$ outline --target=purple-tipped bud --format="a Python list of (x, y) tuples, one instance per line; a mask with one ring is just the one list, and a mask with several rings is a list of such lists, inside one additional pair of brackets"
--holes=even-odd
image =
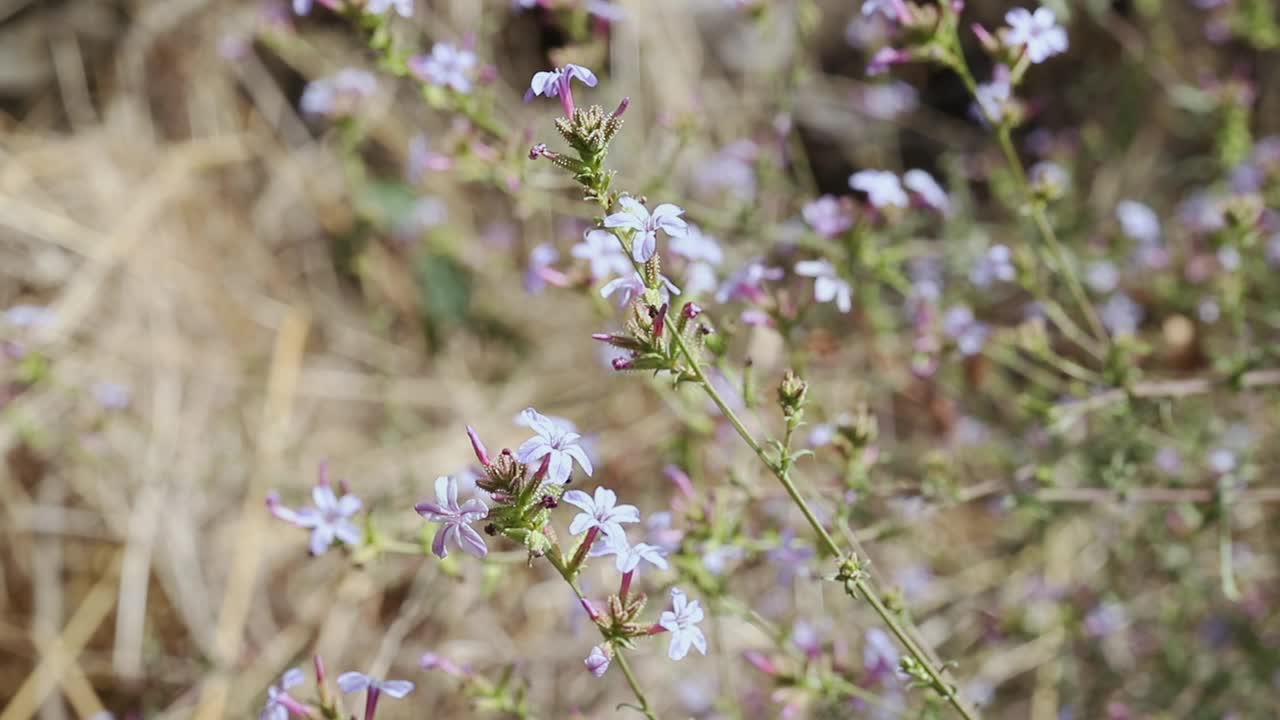
[(748, 650), (743, 653), (744, 659), (756, 669), (763, 673), (771, 676), (775, 676), (779, 674), (778, 668), (770, 658), (760, 651), (754, 650)]
[(323, 460), (318, 464), (317, 485), (322, 487), (329, 486), (330, 480), (328, 464), (328, 460)]
[(452, 662), (452, 661), (433, 652), (427, 652), (421, 658), (419, 662), (420, 666), (425, 670), (439, 670), (455, 677), (465, 677), (469, 674), (466, 670)]
[(989, 32), (982, 24), (974, 22), (971, 26), (973, 32), (983, 46), (986, 51), (993, 54), (999, 51), (1001, 47), (1000, 41)]
[(633, 361), (629, 358), (619, 357), (613, 359), (611, 362), (612, 367), (616, 370), (621, 371), (631, 369), (633, 366)]
[(631, 103), (630, 97), (624, 97), (618, 106), (612, 114), (610, 118), (616, 119), (622, 116), (628, 109)]
[(669, 306), (668, 303), (664, 303), (657, 311), (653, 319), (653, 340), (656, 342), (660, 340), (664, 334), (666, 317)]
[(691, 320), (699, 316), (703, 311), (701, 307), (695, 303), (690, 302), (683, 305), (682, 313), (685, 317)]
[(554, 153), (548, 149), (548, 146), (544, 143), (538, 143), (531, 147), (528, 154), (529, 159), (534, 160), (543, 157), (552, 157)]
[(552, 509), (558, 507), (559, 501), (553, 495), (544, 495), (539, 503), (543, 508)]
[(691, 479), (684, 470), (675, 465), (669, 465), (664, 468), (664, 473), (683, 495), (691, 500), (696, 498)]
[(603, 676), (609, 668), (610, 662), (608, 647), (601, 645), (594, 646), (588, 656), (584, 661), (586, 668), (594, 677), (599, 678)]
[(313, 658), (313, 662), (315, 673), (317, 686), (323, 686), (326, 679), (326, 675), (324, 663), (322, 657), (317, 653)]
[(473, 427), (467, 424), (466, 430), (473, 449), (474, 454), (481, 465), (487, 468), (492, 464), (486, 448), (480, 439)]

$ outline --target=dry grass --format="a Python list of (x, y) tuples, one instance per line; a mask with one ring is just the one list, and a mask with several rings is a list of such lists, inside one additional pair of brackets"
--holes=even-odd
[[(436, 475), (456, 470), (469, 456), (462, 423), (481, 427), (492, 448), (521, 440), (510, 418), (529, 404), (572, 419), (600, 434), (603, 476), (648, 512), (668, 495), (657, 471), (670, 417), (642, 380), (620, 381), (602, 370), (584, 336), (600, 323), (581, 298), (551, 294), (529, 299), (518, 290), (517, 255), (482, 246), (498, 201), (444, 180), (431, 187), (451, 205), (450, 242), (476, 281), (476, 304), (520, 331), (524, 353), (477, 333), (455, 332), (434, 346), (421, 337), (407, 251), (389, 239), (367, 258), (359, 284), (335, 270), (331, 243), (355, 224), (337, 152), (292, 110), (303, 79), (327, 73), (359, 55), (349, 34), (323, 26), (271, 53), (260, 47), (239, 62), (226, 62), (218, 47), (257, 23), (256, 4), (210, 0), (141, 0), (133, 3), (0, 1), (0, 307), (25, 302), (50, 306), (54, 322), (34, 332), (2, 330), (49, 357), (48, 380), (16, 396), (0, 415), (0, 720), (83, 718), (105, 708), (149, 718), (246, 717), (281, 671), (322, 652), (332, 673), (360, 668), (420, 682), (413, 703), (385, 704), (385, 717), (466, 717), (471, 713), (449, 679), (417, 672), (415, 658), (430, 649), (485, 669), (515, 663), (543, 717), (569, 718), (579, 707), (603, 718), (628, 697), (622, 682), (593, 682), (580, 666), (593, 634), (548, 568), (464, 569), (465, 583), (432, 561), (395, 559), (356, 569), (339, 557), (306, 558), (301, 533), (270, 521), (262, 506), (268, 487), (294, 497), (304, 492), (323, 458), (373, 503), (384, 526), (412, 533), (421, 523), (408, 508)], [(1065, 630), (1048, 616), (1033, 642), (988, 645), (982, 640), (983, 598), (1038, 603), (1015, 579), (1039, 574), (1066, 585), (1107, 538), (1081, 517), (1061, 519), (1025, 548), (988, 527), (976, 535), (968, 510), (943, 511), (872, 553), (884, 568), (932, 557), (939, 574), (915, 609), (931, 642), (955, 641), (969, 679), (1024, 683), (1009, 717), (1054, 718)], [(610, 48), (611, 83), (639, 98), (660, 95), (713, 109), (720, 141), (749, 135), (748, 111), (776, 88), (728, 84), (718, 62), (771, 62), (733, 48), (792, 50), (710, 22), (692, 3), (632, 1)], [(639, 673), (668, 709), (697, 706), (712, 677), (724, 693), (759, 680), (736, 661), (737, 652), (764, 640), (758, 629), (725, 616), (713, 624), (714, 655), (673, 667), (653, 645), (638, 654)], [(833, 154), (871, 164), (895, 153), (883, 124), (866, 123), (845, 103), (850, 81), (824, 77), (802, 88), (795, 116), (815, 132), (841, 135)], [(381, 162), (394, 166), (413, 132), (447, 135), (445, 123), (403, 93), (384, 96), (372, 114)], [(852, 406), (870, 382), (905, 385), (903, 368), (881, 368), (872, 352), (860, 349), (816, 368), (831, 407)], [(865, 628), (873, 622), (809, 583), (780, 593), (767, 568), (740, 579), (741, 596), (796, 604), (840, 627)], [(638, 102), (623, 138), (622, 171), (642, 180), (676, 142)], [(415, 21), (428, 37), (450, 38), (505, 2), (437, 1)], [(509, 27), (506, 120), (529, 119), (514, 87), (543, 59)], [(513, 217), (525, 248), (556, 233), (544, 195), (526, 194)], [(926, 111), (907, 121), (916, 132), (964, 147), (978, 141), (973, 127)], [(92, 396), (98, 381), (122, 382), (133, 390), (128, 410), (105, 410)], [(783, 350), (763, 335), (750, 350), (762, 377), (783, 366)], [(716, 461), (750, 476), (749, 456)], [(1122, 513), (1100, 513), (1103, 526), (1123, 527)], [(528, 183), (554, 187), (554, 175), (534, 175)], [(887, 398), (880, 417), (896, 416)], [(887, 443), (899, 428), (885, 421)]]

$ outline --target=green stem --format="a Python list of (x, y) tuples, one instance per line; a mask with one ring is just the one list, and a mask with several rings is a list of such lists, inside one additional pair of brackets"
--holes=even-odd
[[(614, 645), (614, 658), (622, 670), (639, 705), (641, 712), (650, 720), (658, 720), (620, 648)], [(587, 599), (574, 578), (574, 571), (564, 563), (563, 556), (558, 547), (553, 547), (552, 551), (546, 554), (546, 558), (571, 588), (580, 602), (585, 606), (589, 603)], [(606, 642), (611, 641), (604, 628), (595, 623), (600, 632), (602, 637)]]

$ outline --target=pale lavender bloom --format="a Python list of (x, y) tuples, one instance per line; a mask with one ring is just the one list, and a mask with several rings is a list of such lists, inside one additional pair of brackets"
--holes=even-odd
[(106, 381), (93, 383), (92, 390), (95, 400), (106, 409), (119, 410), (129, 406), (131, 398), (131, 390), (128, 386), (118, 382)]
[(298, 668), (293, 668), (283, 674), (278, 684), (267, 687), (267, 703), (259, 716), (259, 720), (287, 720), (291, 712), (301, 717), (308, 717), (309, 713), (303, 711), (307, 709), (289, 695), (288, 689), (302, 683), (305, 678), (303, 671)]
[(789, 640), (811, 658), (816, 657), (821, 654), (824, 643), (824, 630), (807, 620), (799, 620), (794, 624)]
[(1207, 463), (1210, 469), (1215, 473), (1222, 475), (1229, 473), (1235, 470), (1238, 464), (1237, 457), (1233, 450), (1223, 447), (1213, 449), (1207, 456)]
[(655, 254), (657, 231), (662, 230), (670, 237), (677, 237), (686, 233), (688, 228), (687, 224), (680, 216), (684, 211), (676, 205), (665, 203), (658, 205), (652, 213), (642, 204), (633, 198), (624, 195), (617, 200), (622, 207), (622, 211), (607, 216), (604, 220), (604, 226), (608, 228), (620, 228), (632, 230), (632, 257), (637, 262), (646, 262)]
[(1105, 637), (1123, 629), (1129, 622), (1124, 606), (1116, 602), (1109, 601), (1100, 604), (1088, 613), (1083, 622), (1084, 628), (1087, 634), (1094, 637)]
[(608, 231), (596, 228), (588, 230), (585, 234), (583, 241), (573, 246), (570, 252), (573, 257), (588, 261), (592, 278), (598, 280), (609, 278), (616, 274), (623, 275), (634, 271), (632, 264), (625, 254), (617, 237)]
[(472, 74), (476, 65), (476, 55), (467, 49), (461, 49), (450, 43), (436, 43), (432, 48), (430, 55), (422, 55), (413, 57), (408, 60), (408, 68), (424, 81), (438, 86), (450, 88), (460, 93), (469, 93), (473, 88)]
[(1116, 206), (1116, 216), (1120, 223), (1123, 233), (1127, 236), (1142, 243), (1155, 243), (1159, 241), (1161, 236), (1161, 226), (1158, 216), (1148, 205), (1132, 200), (1124, 200)]
[(571, 81), (576, 78), (589, 87), (594, 87), (599, 83), (596, 75), (587, 68), (573, 64), (567, 64), (562, 68), (535, 73), (531, 80), (530, 87), (525, 96), (526, 101), (537, 95), (560, 98), (566, 117), (571, 119), (574, 115), (575, 107), (572, 95)]
[(944, 332), (955, 341), (957, 346), (963, 355), (970, 356), (980, 353), (989, 334), (989, 330), (986, 325), (977, 321), (971, 309), (965, 305), (956, 305), (948, 309), (944, 315), (943, 324)]
[(985, 288), (997, 281), (1004, 282), (1012, 282), (1016, 277), (1016, 269), (1012, 261), (1012, 252), (1006, 245), (998, 244), (990, 247), (981, 259), (976, 263), (969, 276), (971, 281), (980, 288)]
[[(633, 298), (642, 296), (647, 288), (643, 278), (638, 272), (632, 271), (632, 275), (615, 278), (600, 289), (602, 297), (609, 298), (615, 293), (619, 293), (619, 306), (624, 307), (630, 303)], [(658, 290), (664, 302), (669, 302), (670, 295), (680, 295), (680, 289), (664, 276), (660, 276), (660, 286)]]
[(14, 327), (25, 328), (36, 328), (48, 325), (53, 321), (53, 312), (46, 307), (28, 304), (18, 304), (7, 309), (4, 314), (5, 321)]
[(693, 262), (686, 267), (685, 285), (684, 289), (688, 294), (698, 296), (716, 289), (719, 284), (718, 276), (715, 267), (705, 262)]
[(693, 262), (701, 262), (719, 266), (723, 260), (723, 252), (717, 240), (713, 237), (706, 235), (696, 225), (687, 225), (684, 233), (679, 235), (673, 235), (670, 244), (670, 251), (674, 254)]
[(849, 203), (831, 195), (824, 195), (819, 198), (806, 204), (802, 210), (802, 215), (805, 221), (815, 232), (824, 237), (833, 238), (843, 233), (852, 227), (854, 219), (852, 209)]
[(1052, 56), (1065, 52), (1069, 45), (1066, 30), (1059, 25), (1052, 10), (1046, 7), (1040, 7), (1033, 13), (1023, 8), (1017, 8), (1006, 13), (1005, 19), (1010, 27), (1004, 34), (1004, 40), (1011, 46), (1025, 46), (1027, 55), (1032, 63), (1040, 63)]
[(671, 591), (673, 610), (662, 612), (658, 624), (672, 634), (668, 656), (673, 660), (682, 660), (688, 653), (691, 646), (697, 648), (704, 656), (707, 651), (706, 638), (696, 624), (703, 620), (704, 614), (698, 600), (689, 601), (681, 590), (674, 587)]
[(269, 494), (267, 500), (268, 509), (277, 518), (312, 532), (309, 544), (310, 552), (314, 555), (321, 555), (337, 540), (349, 546), (361, 545), (362, 535), (359, 529), (347, 519), (362, 509), (362, 501), (357, 497), (348, 493), (338, 497), (328, 482), (323, 480), (312, 489), (313, 506), (294, 510), (280, 505), (279, 498), (275, 493)]
[(796, 576), (803, 576), (808, 574), (808, 562), (815, 554), (813, 548), (798, 541), (792, 531), (786, 529), (782, 534), (778, 544), (767, 552), (767, 559), (778, 567), (778, 583), (783, 584), (790, 583)]
[(714, 575), (724, 575), (731, 566), (743, 557), (744, 551), (739, 547), (731, 545), (714, 545), (704, 549), (700, 558), (704, 567)]
[(611, 555), (615, 556), (615, 566), (619, 573), (627, 574), (635, 572), (643, 560), (661, 569), (667, 569), (669, 566), (660, 548), (644, 543), (631, 544), (621, 526), (615, 526), (618, 531), (607, 533), (600, 538), (589, 552), (590, 556), (595, 557)]
[(1115, 264), (1107, 260), (1099, 260), (1086, 266), (1084, 275), (1085, 283), (1094, 291), (1101, 294), (1109, 293), (1117, 287), (1119, 279), (1119, 273)]
[(601, 0), (587, 0), (585, 4), (585, 8), (587, 12), (599, 19), (608, 22), (620, 22), (626, 19), (626, 13), (623, 8), (615, 4)]
[(407, 18), (413, 16), (414, 6), (413, 0), (368, 0), (365, 6), (365, 12), (374, 15), (382, 15), (393, 9), (402, 17)]
[(1241, 263), (1241, 256), (1239, 250), (1233, 246), (1224, 246), (1219, 248), (1216, 254), (1219, 264), (1225, 271), (1232, 272), (1238, 270)]
[(313, 6), (313, 0), (292, 0), (292, 8), (295, 14), (300, 15), (300, 16), (309, 14)]
[(393, 698), (400, 699), (405, 697), (416, 688), (414, 683), (406, 680), (384, 680), (356, 672), (347, 672), (337, 677), (337, 684), (342, 693), (351, 693), (366, 690), (365, 720), (374, 720), (378, 699), (384, 693)]
[(849, 179), (849, 184), (852, 189), (861, 191), (867, 194), (869, 202), (878, 209), (893, 206), (905, 208), (909, 206), (909, 197), (903, 189), (900, 180), (897, 175), (889, 171), (875, 170), (862, 170), (852, 175)]
[(1066, 170), (1056, 163), (1046, 161), (1037, 163), (1029, 170), (1029, 180), (1033, 187), (1039, 191), (1055, 197), (1061, 195), (1070, 184), (1070, 177)]
[(476, 557), (483, 558), (488, 554), (487, 546), (482, 536), (469, 525), (487, 517), (488, 510), (480, 499), (472, 498), (459, 505), (457, 480), (450, 476), (439, 476), (435, 483), (436, 502), (422, 501), (415, 506), (415, 510), (427, 520), (443, 525), (437, 530), (432, 547), (433, 553), (442, 559), (448, 556), (447, 541), (452, 540), (454, 545)]
[(574, 461), (589, 477), (593, 471), (591, 461), (579, 443), (580, 436), (531, 408), (527, 408), (522, 413), (522, 417), (537, 434), (523, 443), (517, 450), (517, 459), (524, 464), (535, 465), (547, 457), (547, 481), (564, 485), (569, 481)]
[(1218, 302), (1212, 296), (1204, 299), (1197, 305), (1197, 315), (1202, 322), (1209, 324), (1217, 322), (1221, 316), (1221, 308)]
[(648, 540), (652, 540), (655, 545), (665, 552), (670, 553), (678, 549), (684, 536), (684, 531), (673, 526), (673, 514), (668, 511), (658, 511), (650, 514), (644, 523)]
[(905, 21), (910, 17), (902, 0), (864, 0), (861, 9), (861, 15), (868, 16), (879, 14), (891, 20)]
[(1181, 473), (1182, 467), (1182, 462), (1180, 454), (1177, 449), (1171, 446), (1163, 446), (1154, 454), (1153, 461), (1157, 468), (1166, 474), (1171, 475), (1177, 475)]
[(870, 628), (866, 633), (864, 640), (863, 653), (864, 669), (868, 676), (866, 680), (868, 684), (877, 684), (888, 678), (895, 677), (900, 659), (900, 653), (888, 635), (878, 628)]
[(1143, 308), (1124, 293), (1116, 293), (1109, 298), (1102, 308), (1100, 314), (1103, 325), (1114, 335), (1131, 335), (1135, 333), (1144, 316)]
[(723, 148), (710, 158), (700, 164), (695, 176), (695, 182), (700, 188), (709, 190), (718, 189), (728, 190), (739, 200), (748, 200), (755, 196), (757, 186), (757, 179), (754, 164), (759, 154), (759, 148), (751, 140), (739, 140)]
[(745, 299), (755, 302), (764, 296), (763, 282), (767, 280), (774, 281), (782, 279), (785, 274), (782, 268), (765, 266), (761, 260), (757, 258), (752, 260), (744, 267), (733, 275), (721, 286), (716, 295), (716, 300), (722, 303), (738, 299)]
[(903, 183), (906, 188), (916, 193), (927, 206), (945, 215), (950, 213), (951, 207), (948, 195), (932, 176), (928, 172), (918, 169), (913, 169), (906, 172), (903, 177)]
[(883, 120), (892, 120), (915, 109), (918, 103), (918, 93), (911, 85), (900, 82), (880, 83), (866, 86), (859, 92), (858, 99), (862, 110), (873, 117)]
[(840, 277), (836, 269), (829, 261), (823, 260), (799, 261), (795, 267), (796, 274), (815, 279), (814, 292), (815, 301), (823, 303), (834, 301), (841, 313), (848, 313), (852, 308), (851, 288), (850, 284)]
[(546, 288), (548, 274), (556, 272), (550, 266), (559, 259), (559, 252), (554, 246), (542, 242), (531, 250), (529, 258), (529, 266), (524, 277), (524, 287), (527, 292), (535, 295)]
[(616, 505), (617, 497), (615, 492), (607, 488), (597, 486), (593, 497), (580, 490), (572, 490), (564, 494), (562, 500), (583, 510), (572, 521), (569, 528), (570, 535), (579, 535), (596, 528), (609, 536), (616, 533), (626, 535), (620, 524), (640, 522), (639, 510), (631, 504)]
[(584, 661), (585, 666), (594, 677), (599, 678), (603, 676), (607, 671), (611, 663), (611, 659), (606, 647), (602, 645), (597, 645), (593, 647), (588, 656)]
[(1012, 98), (1012, 88), (1009, 67), (1000, 64), (994, 69), (992, 82), (979, 85), (975, 93), (975, 98), (981, 117), (991, 124), (999, 124), (1006, 118)]
[(347, 67), (330, 77), (313, 81), (307, 85), (300, 100), (300, 109), (307, 114), (334, 117), (342, 117), (352, 115), (360, 103), (374, 94), (377, 87), (376, 76), (366, 71)]

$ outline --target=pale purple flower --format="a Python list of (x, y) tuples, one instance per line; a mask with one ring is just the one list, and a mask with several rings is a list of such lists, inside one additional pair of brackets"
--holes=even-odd
[(132, 392), (129, 386), (118, 382), (108, 381), (100, 381), (93, 384), (92, 393), (95, 399), (102, 407), (112, 410), (120, 410), (128, 407), (130, 403)]
[(1084, 277), (1085, 283), (1094, 291), (1101, 294), (1109, 293), (1117, 287), (1119, 280), (1119, 272), (1115, 264), (1107, 260), (1100, 260), (1091, 263), (1085, 267)]
[(4, 313), (5, 321), (14, 327), (25, 328), (36, 328), (46, 326), (52, 323), (54, 315), (47, 307), (28, 304), (18, 304), (7, 309)]
[(1238, 464), (1237, 457), (1235, 453), (1230, 449), (1224, 447), (1220, 447), (1212, 450), (1207, 456), (1207, 465), (1213, 472), (1220, 475), (1224, 475), (1235, 470)]
[(288, 689), (302, 683), (305, 679), (303, 671), (298, 668), (293, 668), (284, 673), (277, 684), (267, 688), (267, 701), (259, 716), (259, 720), (287, 720), (292, 712), (299, 717), (309, 717), (306, 707), (289, 695)]
[(307, 85), (300, 100), (300, 108), (304, 113), (329, 117), (344, 117), (353, 114), (359, 104), (374, 94), (377, 88), (377, 78), (372, 74), (361, 69), (346, 68), (332, 76), (313, 81)]
[(918, 104), (918, 93), (911, 85), (900, 82), (867, 85), (859, 92), (857, 99), (859, 106), (865, 113), (882, 120), (892, 120), (915, 109)]
[(433, 652), (426, 652), (419, 658), (419, 665), (422, 669), (430, 671), (437, 670), (456, 677), (463, 678), (470, 676), (470, 671), (458, 665), (448, 658)]
[(1006, 119), (1012, 99), (1012, 88), (1009, 67), (1000, 65), (995, 68), (991, 82), (979, 85), (976, 90), (975, 97), (982, 118), (989, 123), (998, 125)]
[[(647, 288), (644, 279), (638, 272), (632, 271), (631, 275), (615, 278), (600, 289), (602, 297), (608, 298), (618, 292), (619, 306), (624, 307), (630, 303), (633, 298), (643, 296)], [(663, 301), (668, 303), (670, 295), (678, 295), (682, 290), (664, 276), (660, 276), (660, 285), (658, 289)]]
[(1084, 619), (1083, 625), (1086, 633), (1093, 637), (1106, 637), (1124, 629), (1129, 623), (1128, 616), (1123, 605), (1113, 601), (1108, 601), (1100, 604), (1089, 612)]
[(1059, 25), (1052, 10), (1046, 7), (1040, 7), (1034, 13), (1023, 8), (1016, 8), (1006, 13), (1005, 19), (1010, 28), (1003, 33), (1005, 42), (1013, 46), (1025, 46), (1027, 55), (1032, 63), (1040, 63), (1052, 56), (1065, 52), (1069, 45), (1066, 30)]
[(944, 315), (943, 324), (944, 332), (955, 341), (957, 346), (963, 355), (970, 356), (980, 353), (989, 334), (989, 330), (986, 325), (977, 321), (971, 309), (965, 305), (956, 305), (948, 309)]
[(738, 562), (745, 554), (742, 548), (732, 545), (714, 545), (708, 544), (703, 547), (700, 559), (706, 570), (714, 575), (720, 576), (725, 574), (731, 566)]
[(1145, 204), (1132, 200), (1124, 200), (1116, 206), (1116, 216), (1120, 223), (1122, 231), (1126, 236), (1143, 243), (1155, 243), (1159, 241), (1161, 236), (1161, 226), (1160, 221), (1154, 210)]
[(609, 278), (616, 274), (625, 276), (628, 272), (634, 272), (631, 262), (623, 251), (618, 238), (608, 231), (596, 228), (588, 230), (585, 234), (583, 241), (573, 246), (570, 252), (573, 257), (588, 261), (592, 278), (598, 280)]
[(607, 22), (620, 22), (626, 19), (626, 13), (623, 8), (613, 3), (607, 2), (603, 0), (587, 0), (585, 4), (585, 8), (587, 12), (600, 20)]
[(364, 11), (372, 15), (383, 15), (392, 9), (402, 17), (407, 18), (413, 16), (414, 4), (413, 0), (368, 0), (365, 6)]
[(697, 648), (704, 656), (707, 651), (706, 638), (696, 624), (703, 620), (704, 614), (698, 600), (690, 601), (680, 589), (672, 588), (671, 593), (674, 609), (662, 612), (658, 624), (672, 634), (668, 654), (671, 660), (682, 660), (688, 653), (691, 646)]
[(566, 117), (571, 119), (574, 115), (575, 107), (572, 95), (571, 81), (576, 78), (589, 87), (594, 87), (599, 83), (596, 76), (590, 69), (574, 64), (567, 64), (562, 68), (557, 68), (550, 71), (537, 72), (531, 79), (530, 88), (525, 97), (526, 101), (537, 95), (560, 98)]
[(943, 214), (949, 214), (951, 209), (949, 197), (943, 189), (928, 172), (918, 169), (913, 169), (906, 172), (903, 177), (903, 183), (906, 188), (917, 194), (925, 205)]
[(435, 43), (430, 54), (412, 57), (408, 61), (408, 68), (420, 78), (434, 85), (450, 88), (460, 93), (469, 93), (473, 86), (472, 75), (476, 65), (476, 55), (467, 49), (461, 49), (450, 43)]
[(487, 517), (488, 510), (480, 499), (472, 498), (459, 505), (457, 480), (451, 476), (439, 476), (435, 483), (436, 501), (424, 501), (417, 504), (414, 509), (427, 520), (443, 525), (437, 530), (432, 547), (433, 553), (442, 559), (448, 556), (447, 541), (452, 540), (454, 545), (476, 557), (484, 558), (488, 551), (484, 538), (469, 525)]
[(698, 296), (716, 289), (719, 285), (718, 274), (713, 266), (705, 262), (693, 262), (688, 265), (686, 270), (684, 291), (691, 295)]
[(834, 301), (841, 313), (848, 313), (852, 307), (851, 287), (849, 283), (840, 277), (836, 269), (829, 261), (823, 260), (799, 261), (795, 266), (796, 274), (815, 279), (814, 290), (814, 297), (817, 302), (825, 303)]
[(875, 170), (862, 170), (849, 177), (849, 184), (852, 189), (867, 193), (869, 202), (876, 208), (883, 208), (892, 206), (905, 208), (909, 206), (909, 197), (903, 189), (900, 180), (897, 175), (889, 171)]
[(549, 266), (559, 260), (559, 251), (552, 245), (545, 243), (540, 243), (530, 251), (529, 266), (524, 277), (524, 289), (531, 294), (537, 294), (546, 288), (548, 277), (555, 278), (559, 273)]
[(313, 0), (292, 0), (292, 8), (295, 14), (302, 16), (309, 14), (313, 6)]
[(900, 660), (900, 653), (888, 634), (878, 628), (870, 628), (866, 633), (864, 640), (863, 653), (864, 669), (868, 676), (866, 682), (873, 685), (881, 682), (887, 678), (894, 677)]
[(1012, 251), (1006, 246), (1001, 243), (990, 247), (980, 260), (975, 264), (969, 275), (971, 281), (980, 288), (985, 288), (997, 281), (1004, 282), (1012, 282), (1016, 277), (1016, 269), (1013, 263)]
[(864, 0), (861, 9), (861, 15), (868, 16), (879, 14), (891, 20), (905, 21), (911, 18), (902, 0)]
[(754, 197), (757, 189), (757, 176), (754, 164), (759, 156), (759, 149), (753, 141), (744, 139), (729, 144), (699, 165), (694, 178), (696, 185), (704, 191), (715, 190), (727, 190), (737, 199), (745, 201)]
[(646, 262), (655, 254), (657, 231), (662, 230), (670, 237), (677, 237), (687, 232), (687, 223), (680, 217), (684, 211), (676, 205), (665, 203), (658, 205), (652, 213), (642, 204), (633, 198), (624, 195), (617, 200), (623, 209), (619, 212), (611, 214), (604, 219), (604, 226), (608, 228), (620, 228), (632, 230), (632, 257), (637, 262)]
[(1102, 323), (1112, 335), (1131, 335), (1135, 333), (1143, 318), (1144, 314), (1143, 308), (1124, 293), (1116, 293), (1109, 298), (1102, 308), (1100, 314)]
[(723, 261), (723, 252), (717, 240), (713, 237), (704, 234), (697, 226), (687, 225), (684, 232), (678, 235), (673, 235), (670, 244), (670, 252), (692, 262), (701, 262), (719, 266)]
[(911, 53), (891, 46), (886, 46), (877, 51), (872, 57), (866, 68), (867, 76), (878, 76), (888, 72), (891, 66), (898, 64), (909, 62), (913, 57)]
[(631, 544), (621, 527), (615, 525), (616, 531), (604, 534), (596, 543), (589, 553), (592, 557), (597, 557), (611, 555), (615, 556), (615, 566), (618, 572), (627, 574), (636, 572), (642, 560), (662, 569), (667, 569), (669, 566), (660, 548), (646, 543)]
[(517, 450), (517, 458), (520, 462), (535, 466), (547, 457), (547, 481), (564, 485), (569, 481), (574, 461), (589, 477), (593, 471), (591, 462), (586, 453), (579, 444), (580, 435), (569, 430), (531, 408), (527, 408), (522, 413), (523, 418), (538, 435), (525, 441)]
[(604, 645), (596, 645), (592, 649), (587, 657), (584, 661), (585, 666), (594, 677), (599, 678), (605, 674), (610, 666), (611, 660), (608, 650)]
[(415, 689), (415, 683), (405, 680), (385, 680), (361, 673), (355, 672), (347, 672), (337, 677), (337, 684), (342, 693), (351, 693), (366, 690), (366, 702), (364, 720), (373, 720), (379, 698), (384, 693), (393, 698), (402, 699)]
[(1239, 251), (1235, 246), (1226, 245), (1218, 249), (1216, 256), (1222, 269), (1229, 272), (1233, 272), (1239, 269), (1241, 264), (1242, 259)]
[(729, 277), (716, 293), (716, 301), (723, 303), (738, 299), (746, 299), (754, 302), (760, 300), (764, 295), (763, 282), (781, 280), (785, 274), (782, 268), (767, 266), (758, 258), (752, 260), (744, 267)]
[(1056, 163), (1045, 161), (1031, 167), (1028, 174), (1031, 185), (1038, 191), (1054, 197), (1060, 196), (1070, 184), (1070, 177), (1066, 170)]
[(803, 219), (819, 235), (829, 238), (835, 237), (843, 233), (852, 227), (854, 219), (851, 205), (846, 201), (831, 195), (824, 195), (806, 204), (802, 210)]
[(1197, 315), (1202, 322), (1209, 324), (1217, 322), (1221, 316), (1221, 307), (1215, 298), (1208, 297), (1201, 300), (1197, 307)]
[(321, 473), (321, 482), (312, 489), (313, 506), (294, 510), (280, 505), (279, 497), (274, 492), (268, 495), (267, 502), (268, 508), (275, 517), (298, 527), (312, 531), (309, 544), (310, 552), (314, 555), (321, 555), (337, 540), (349, 546), (359, 546), (362, 541), (362, 533), (349, 519), (362, 508), (362, 501), (357, 497), (348, 493), (338, 497), (325, 478), (323, 467)]
[(580, 490), (571, 490), (563, 495), (562, 500), (583, 510), (572, 521), (569, 528), (570, 535), (579, 535), (596, 528), (608, 535), (616, 533), (625, 534), (620, 524), (640, 522), (639, 510), (633, 504), (616, 505), (617, 499), (616, 493), (608, 488), (597, 487), (594, 492), (594, 497)]

